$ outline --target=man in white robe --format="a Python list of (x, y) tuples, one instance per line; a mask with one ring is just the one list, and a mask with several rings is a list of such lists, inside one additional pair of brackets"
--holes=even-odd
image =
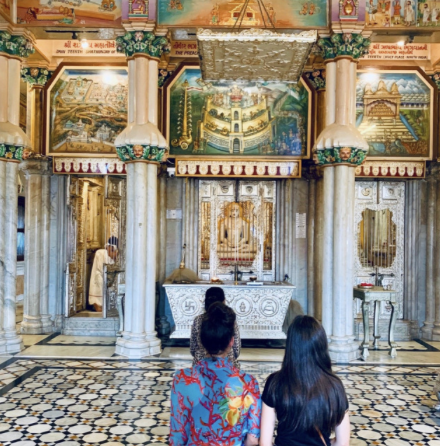
[(113, 264), (117, 257), (118, 253), (118, 239), (115, 237), (110, 237), (106, 245), (105, 249), (100, 249), (96, 251), (91, 274), (89, 290), (89, 304), (94, 306), (95, 311), (100, 312), (102, 311), (103, 292), (104, 270), (104, 264)]

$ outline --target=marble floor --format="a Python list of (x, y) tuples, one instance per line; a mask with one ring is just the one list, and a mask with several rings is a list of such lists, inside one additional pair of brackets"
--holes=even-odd
[[(114, 338), (96, 337), (72, 337), (56, 334), (52, 335), (23, 335), (26, 349), (18, 355), (0, 358), (0, 446), (60, 445), (65, 446), (101, 445), (106, 446), (131, 445), (150, 445), (159, 446), (168, 444), (170, 384), (175, 370), (191, 365), (188, 349), (184, 347), (166, 347), (158, 357), (129, 361), (125, 358), (114, 356)], [(410, 445), (421, 446), (440, 446), (440, 412), (433, 409), (437, 401), (433, 393), (433, 388), (440, 364), (440, 342), (413, 341), (409, 343), (401, 342), (397, 359), (388, 358), (386, 344), (381, 344), (379, 350), (371, 352), (367, 362), (357, 361), (333, 367), (344, 382), (349, 399), (352, 430), (351, 446), (377, 445), (398, 446)], [(244, 348), (240, 358), (243, 370), (256, 376), (262, 389), (268, 375), (279, 369), (283, 351), (277, 348), (265, 349)]]

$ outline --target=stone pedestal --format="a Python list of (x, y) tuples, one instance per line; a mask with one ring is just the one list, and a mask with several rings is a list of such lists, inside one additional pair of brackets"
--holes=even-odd
[(25, 231), (25, 277), (23, 321), (21, 325), (21, 332), (28, 334), (38, 334), (51, 333), (54, 329), (49, 313), (49, 234), (50, 212), (49, 206), (50, 198), (50, 166), (48, 161), (44, 159), (32, 159), (23, 162), (20, 167), (25, 173), (27, 181), (26, 188)]

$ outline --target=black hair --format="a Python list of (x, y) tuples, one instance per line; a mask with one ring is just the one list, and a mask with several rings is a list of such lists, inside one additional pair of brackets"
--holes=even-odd
[(200, 338), (203, 346), (209, 354), (216, 355), (225, 351), (234, 335), (234, 327), (236, 319), (235, 313), (231, 308), (220, 302), (215, 302), (210, 306), (208, 310), (203, 316), (202, 320)]
[(117, 249), (118, 247), (118, 238), (114, 236), (111, 236), (108, 240), (108, 245), (114, 245)]
[(218, 287), (211, 287), (206, 291), (205, 298), (205, 311), (208, 311), (209, 308), (213, 303), (218, 302), (224, 303), (225, 301), (225, 296), (224, 291), (222, 288)]
[(294, 320), (288, 329), (285, 353), (281, 370), (274, 374), (270, 384), (269, 391), (280, 406), (276, 415), (280, 415), (279, 422), (286, 423), (292, 433), (297, 430), (304, 432), (314, 432), (318, 429), (322, 432), (332, 430), (342, 422), (348, 403), (343, 384), (339, 378), (332, 372), (326, 333), (321, 324), (313, 317), (299, 314)]

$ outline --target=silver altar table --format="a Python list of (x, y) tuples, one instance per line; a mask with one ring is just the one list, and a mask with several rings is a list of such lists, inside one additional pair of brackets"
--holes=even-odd
[(388, 302), (392, 307), (389, 328), (389, 338), (388, 342), (390, 347), (389, 355), (393, 358), (397, 356), (397, 345), (394, 341), (394, 329), (397, 317), (395, 310), (396, 298), (396, 292), (392, 290), (383, 290), (383, 288), (376, 286), (370, 289), (366, 289), (355, 287), (353, 293), (353, 297), (362, 300), (363, 327), (364, 329), (364, 339), (360, 347), (362, 350), (362, 357), (365, 361), (369, 354), (368, 350), (369, 346), (369, 313), (370, 303), (374, 302), (373, 347), (378, 348), (378, 341), (381, 337), (378, 332), (379, 306), (379, 302), (382, 301)]
[(227, 304), (236, 312), (241, 338), (264, 339), (286, 339), (282, 327), (295, 286), (286, 282), (266, 282), (261, 286), (250, 286), (243, 282), (239, 282), (236, 286), (235, 282), (226, 282), (217, 285), (206, 281), (201, 281), (193, 284), (173, 284), (165, 281), (164, 285), (175, 323), (175, 329), (170, 338), (189, 338), (193, 321), (196, 316), (204, 312), (204, 305), (205, 293), (208, 288), (215, 286), (223, 288), (226, 298)]

